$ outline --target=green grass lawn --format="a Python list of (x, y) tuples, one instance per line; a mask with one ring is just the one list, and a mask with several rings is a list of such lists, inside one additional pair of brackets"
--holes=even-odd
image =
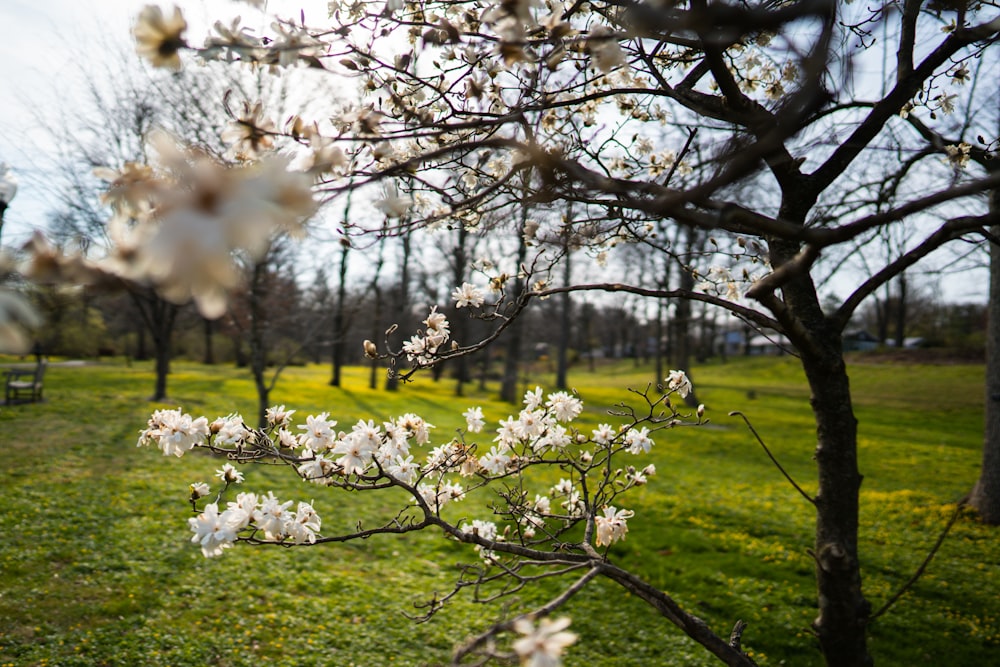
[[(188, 483), (212, 480), (219, 461), (200, 454), (177, 460), (135, 446), (136, 435), (156, 407), (177, 407), (212, 418), (238, 410), (251, 420), (256, 399), (244, 370), (177, 363), (170, 379), (171, 403), (159, 406), (146, 401), (154, 380), (148, 364), (49, 368), (45, 403), (0, 408), (0, 502), (5, 530), (0, 545), (0, 665), (120, 666), (143, 665), (434, 665), (448, 661), (453, 644), (486, 626), (503, 611), (461, 598), (426, 624), (407, 620), (413, 603), (450, 590), (458, 563), (476, 562), (476, 554), (433, 533), (296, 549), (238, 546), (209, 561), (189, 541)], [(815, 614), (810, 507), (781, 476), (730, 410), (744, 411), (787, 470), (806, 490), (813, 489), (813, 429), (805, 382), (793, 359), (741, 359), (698, 367), (692, 375), (713, 423), (703, 428), (677, 429), (661, 434), (649, 459), (659, 471), (650, 484), (622, 498), (636, 512), (627, 540), (615, 545), (610, 556), (669, 593), (724, 635), (738, 618), (750, 624), (743, 641), (762, 665), (820, 665), (808, 625)], [(982, 366), (854, 365), (850, 367), (861, 437), (863, 578), (868, 597), (877, 609), (914, 571), (977, 476), (982, 436)], [(871, 649), (878, 664), (988, 665), (1000, 656), (1000, 534), (964, 514), (922, 579), (872, 629)], [(349, 369), (343, 390), (327, 387), (328, 367), (288, 368), (272, 397), (305, 415), (326, 410), (343, 425), (363, 417), (383, 419), (414, 411), (436, 425), (437, 438), (450, 438), (466, 406), (481, 405), (489, 419), (504, 417), (513, 410), (470, 388), (467, 398), (452, 397), (452, 383), (422, 377), (395, 393), (367, 390), (367, 370)], [(568, 665), (710, 665), (716, 663), (650, 609), (606, 583), (596, 582), (566, 607), (580, 640), (567, 654)], [(245, 467), (248, 488), (298, 500), (313, 500), (328, 532), (394, 514), (393, 499), (304, 485), (279, 468)], [(575, 369), (569, 379), (589, 407), (585, 419), (608, 421), (606, 410), (652, 379), (651, 370), (626, 362), (593, 373)], [(550, 585), (520, 593), (520, 604), (542, 601), (557, 590)], [(461, 508), (471, 518), (485, 518), (486, 511), (469, 498)], [(539, 373), (531, 380), (546, 385), (552, 377)]]

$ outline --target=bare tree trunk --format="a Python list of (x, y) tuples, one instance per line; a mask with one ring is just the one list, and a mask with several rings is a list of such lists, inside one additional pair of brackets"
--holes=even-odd
[[(379, 284), (381, 271), (384, 264), (385, 237), (381, 237), (378, 243), (378, 252), (372, 280), (369, 284), (369, 292), (375, 297), (371, 322), (370, 339), (378, 345), (383, 334), (382, 325), (383, 295)], [(374, 390), (377, 386), (377, 376), (379, 365), (379, 359), (371, 359), (369, 371), (369, 388)]]
[[(518, 375), (521, 350), (523, 322), (522, 318), (517, 318), (507, 329), (507, 341), (500, 395), (500, 400), (511, 403), (518, 403)], [(527, 206), (522, 206), (521, 219), (518, 231), (518, 244), (517, 259), (515, 270), (519, 277), (521, 265), (525, 262), (527, 250), (526, 241), (524, 237), (525, 224), (527, 220)], [(510, 294), (512, 299), (520, 301), (524, 287), (523, 278), (516, 277)]]
[[(409, 332), (408, 312), (409, 304), (409, 265), (411, 253), (411, 234), (405, 231), (401, 237), (402, 250), (400, 268), (400, 283), (394, 297), (394, 311), (398, 319), (397, 323), (401, 331)], [(394, 391), (398, 389), (399, 382), (396, 372), (387, 374), (385, 385), (385, 390)]]
[(907, 314), (907, 283), (905, 271), (899, 275), (898, 280), (899, 287), (898, 300), (895, 313), (895, 347), (900, 348), (904, 348)]
[[(816, 513), (814, 555), (818, 597), (818, 615), (813, 624), (827, 667), (868, 667), (874, 664), (867, 648), (867, 629), (871, 606), (862, 593), (858, 543), (860, 476), (857, 464), (857, 421), (854, 415), (846, 366), (843, 357), (841, 332), (832, 326), (824, 314), (812, 279), (807, 275), (791, 280), (782, 287), (781, 299), (786, 323), (798, 325), (792, 334), (811, 390), (810, 400), (817, 427), (817, 444), (814, 457), (817, 467), (818, 489), (813, 501)], [(772, 264), (778, 268), (800, 251), (796, 242), (769, 239)], [(785, 204), (779, 213), (784, 219), (804, 219), (805, 215), (796, 215), (796, 206)]]
[(265, 377), (267, 362), (266, 333), (265, 329), (267, 325), (266, 315), (263, 311), (264, 291), (266, 287), (264, 283), (266, 264), (258, 261), (254, 266), (251, 280), (249, 301), (250, 319), (249, 341), (250, 345), (250, 366), (253, 377), (258, 399), (258, 427), (263, 429), (266, 425), (266, 411), (269, 406), (269, 387)]
[(339, 269), (339, 278), (337, 302), (334, 319), (334, 326), (332, 348), (332, 376), (329, 385), (337, 387), (341, 386), (341, 378), (346, 342), (345, 310), (346, 306), (346, 276), (348, 265), (348, 256), (350, 249), (350, 242), (346, 237), (341, 240), (341, 253)]
[(657, 302), (656, 312), (655, 335), (656, 339), (655, 346), (655, 374), (654, 385), (662, 382), (665, 376), (664, 370), (663, 349), (663, 335), (664, 300), (660, 299)]
[[(682, 370), (691, 378), (691, 340), (692, 302), (687, 299), (679, 299), (675, 307), (673, 351), (672, 357), (674, 370)], [(695, 256), (699, 233), (692, 227), (687, 230), (685, 254), (685, 261), (689, 262)], [(678, 283), (681, 290), (693, 292), (695, 285), (695, 276), (686, 266), (679, 266), (680, 273)], [(693, 407), (699, 403), (693, 389), (684, 400), (686, 404)]]
[(145, 325), (145, 330), (149, 332), (154, 343), (155, 369), (156, 375), (153, 394), (149, 400), (162, 401), (167, 398), (167, 378), (169, 374), (172, 351), (172, 333), (178, 310), (178, 306), (166, 301), (150, 291), (146, 293), (130, 292), (130, 296)]
[[(572, 303), (570, 293), (565, 291), (561, 296), (560, 313), (560, 334), (557, 347), (557, 365), (556, 388), (563, 390), (568, 389), (568, 363), (569, 333), (571, 326)], [(567, 286), (571, 284), (571, 265), (569, 244), (565, 243), (565, 249), (563, 283)]]
[[(982, 466), (979, 478), (972, 491), (969, 502), (978, 512), (984, 522), (994, 525), (1000, 525), (1000, 247), (994, 242), (990, 242), (990, 273), (986, 351), (985, 408), (985, 422)], [(1000, 189), (990, 192), (990, 211), (996, 221), (1000, 215)], [(994, 239), (1000, 234), (1000, 223), (991, 226), (990, 231)]]
[(204, 347), (203, 364), (208, 365), (215, 365), (214, 346), (214, 321), (207, 318), (203, 318), (203, 333)]
[[(466, 247), (468, 232), (464, 224), (459, 224), (458, 229), (458, 238), (454, 251), (453, 275), (455, 286), (459, 288), (465, 280), (466, 272), (466, 266), (468, 262)], [(464, 384), (470, 381), (469, 362), (466, 355), (461, 355), (455, 361), (455, 374), (456, 378), (455, 391), (455, 396), (464, 396)], [(465, 313), (457, 314), (453, 319), (453, 339), (462, 344), (467, 344), (466, 338), (469, 328), (469, 318)]]

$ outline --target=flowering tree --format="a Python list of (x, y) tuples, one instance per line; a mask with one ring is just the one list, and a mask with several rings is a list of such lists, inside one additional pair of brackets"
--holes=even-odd
[[(275, 230), (296, 231), (315, 207), (312, 190), (331, 200), (350, 192), (369, 199), (384, 218), (368, 229), (359, 220), (344, 231), (351, 235), (403, 233), (416, 226), (462, 225), (475, 230), (487, 217), (510, 221), (531, 251), (479, 263), (477, 278), (456, 288), (455, 299), (495, 327), (480, 341), (452, 341), (443, 315), (432, 310), (419, 333), (396, 349), (386, 343), (367, 342), (366, 354), (390, 358), (400, 378), (441, 361), (484, 348), (515, 322), (531, 300), (569, 292), (600, 291), (664, 300), (688, 299), (726, 309), (750, 325), (783, 334), (800, 359), (811, 389), (816, 428), (816, 492), (798, 491), (816, 511), (815, 554), (818, 614), (813, 627), (828, 665), (871, 665), (866, 639), (872, 609), (861, 584), (858, 437), (840, 336), (853, 313), (875, 291), (941, 246), (965, 238), (991, 238), (985, 227), (995, 223), (981, 197), (1000, 182), (1000, 174), (965, 175), (968, 142), (942, 146), (944, 160), (881, 160), (888, 147), (908, 159), (926, 147), (910, 118), (943, 125), (967, 95), (969, 64), (994, 48), (1000, 29), (1000, 12), (993, 3), (921, 3), (915, 0), (860, 6), (821, 0), (786, 3), (686, 3), (360, 0), (330, 3), (330, 16), (308, 27), (302, 18), (276, 21), (268, 35), (256, 35), (235, 22), (217, 25), (202, 47), (191, 44), (182, 12), (146, 7), (134, 27), (138, 50), (156, 66), (182, 67), (182, 54), (276, 69), (302, 66), (357, 80), (362, 98), (343, 102), (327, 122), (294, 116), (280, 128), (261, 106), (240, 117), (232, 140), (253, 163), (222, 171), (190, 149), (163, 150), (169, 178), (137, 169), (121, 174), (112, 191), (141, 224), (121, 232), (127, 252), (90, 265), (49, 251), (44, 266), (73, 280), (140, 275), (159, 284), (167, 298), (193, 298), (207, 315), (220, 312), (233, 281), (231, 254), (240, 247), (258, 251)], [(440, 494), (459, 493), (440, 478), (430, 499), (374, 456), (384, 441), (369, 426), (367, 450), (333, 444), (333, 468), (318, 471), (342, 484), (404, 486), (414, 498), (416, 517), (404, 514), (383, 533), (433, 525), (490, 553), (537, 556), (522, 539), (527, 504), (512, 498), (507, 518), (523, 528), (517, 540), (495, 540), (488, 527), (463, 529), (442, 519)], [(568, 239), (603, 266), (623, 244), (641, 244), (684, 261), (676, 286), (620, 280), (552, 287), (550, 273), (561, 257), (545, 239)], [(815, 279), (821, 256), (909, 219), (920, 223), (902, 251), (867, 277), (849, 279), (849, 295), (835, 311), (823, 312)], [(600, 509), (612, 499), (606, 492), (576, 522), (586, 527), (580, 545), (603, 546), (628, 516)], [(852, 198), (859, 179), (889, 171), (895, 186), (891, 202)], [(694, 637), (704, 628), (671, 603), (634, 581), (635, 591)], [(891, 41), (893, 69), (880, 79), (862, 75), (877, 34)], [(700, 229), (710, 235), (700, 255), (673, 247), (663, 226)], [(269, 458), (288, 456), (265, 431), (235, 453), (261, 451)], [(698, 640), (732, 664), (746, 664), (738, 649), (712, 635)], [(567, 640), (558, 622), (533, 644), (561, 647)], [(582, 547), (579, 556), (603, 575), (617, 571)], [(247, 522), (252, 540), (291, 536)], [(573, 201), (573, 220), (551, 213), (549, 202)], [(607, 458), (642, 421), (634, 414)], [(571, 457), (558, 465), (576, 466), (580, 480), (590, 464)], [(192, 421), (193, 441), (202, 442), (206, 425)], [(997, 141), (982, 138), (978, 148), (993, 155)], [(315, 451), (294, 465), (324, 464)], [(207, 526), (223, 520), (217, 508), (205, 513)], [(281, 137), (284, 152), (265, 151)], [(307, 542), (316, 531), (296, 528)]]
[[(654, 446), (653, 436), (669, 429), (702, 423), (704, 407), (693, 415), (680, 414), (669, 398), (686, 396), (692, 388), (685, 375), (677, 370), (667, 380), (667, 392), (637, 391), (638, 406), (621, 405), (619, 427), (605, 423), (588, 433), (572, 425), (584, 407), (579, 399), (561, 390), (544, 396), (540, 387), (526, 393), (520, 413), (500, 421), (495, 437), (483, 433), (485, 425), (481, 408), (465, 411), (466, 428), (449, 441), (433, 447), (432, 425), (413, 413), (379, 424), (361, 419), (347, 431), (339, 431), (328, 413), (307, 416), (304, 424), (293, 426), (294, 411), (279, 405), (268, 410), (265, 427), (250, 429), (238, 414), (212, 421), (175, 410), (157, 410), (139, 439), (139, 445), (155, 445), (166, 455), (180, 456), (201, 447), (237, 463), (281, 464), (304, 480), (333, 490), (384, 493), (394, 488), (405, 493), (396, 513), (380, 525), (358, 526), (350, 533), (324, 533), (321, 518), (310, 503), (279, 499), (272, 493), (236, 492), (245, 475), (229, 462), (216, 471), (223, 488), (214, 494), (205, 481), (191, 484), (191, 502), (198, 514), (189, 520), (193, 540), (207, 557), (219, 556), (236, 542), (306, 546), (431, 530), (473, 547), (481, 563), (464, 566), (452, 592), (425, 603), (426, 616), (432, 616), (460, 591), (473, 587), (479, 600), (487, 603), (515, 593), (534, 582), (554, 577), (575, 578), (559, 595), (539, 608), (494, 625), (456, 650), (454, 663), (503, 655), (493, 638), (510, 629), (523, 635), (511, 647), (526, 665), (558, 665), (562, 650), (577, 639), (565, 630), (570, 619), (551, 621), (548, 617), (595, 577), (607, 577), (641, 599), (728, 665), (753, 665), (753, 661), (742, 652), (738, 639), (724, 640), (669, 596), (608, 559), (609, 546), (625, 538), (633, 512), (622, 507), (627, 491), (645, 484), (656, 471), (653, 465), (640, 466), (642, 457)], [(546, 490), (539, 485), (545, 469), (558, 469), (561, 480)], [(480, 500), (493, 496), (491, 502), (454, 511), (452, 506), (468, 498)], [(431, 313), (437, 335), (447, 330), (447, 322)], [(477, 513), (484, 518), (459, 519)]]

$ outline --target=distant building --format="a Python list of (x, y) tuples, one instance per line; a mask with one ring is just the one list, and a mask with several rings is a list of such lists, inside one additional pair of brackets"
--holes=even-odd
[(789, 340), (784, 336), (771, 331), (766, 334), (757, 334), (750, 337), (746, 344), (746, 354), (750, 356), (776, 356), (784, 354), (790, 350), (791, 346)]
[(880, 343), (876, 337), (864, 330), (854, 330), (845, 333), (842, 338), (842, 347), (844, 352), (855, 351), (869, 351), (877, 349)]

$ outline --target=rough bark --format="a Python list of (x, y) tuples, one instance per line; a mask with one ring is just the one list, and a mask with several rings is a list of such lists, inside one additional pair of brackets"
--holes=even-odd
[[(468, 255), (466, 247), (469, 235), (465, 225), (459, 225), (457, 231), (457, 240), (453, 250), (453, 259), (452, 263), (453, 275), (453, 282), (457, 288), (465, 282), (468, 259)], [(470, 381), (469, 362), (467, 356), (463, 355), (454, 360), (455, 368), (455, 396), (464, 396), (464, 384)], [(452, 338), (462, 344), (466, 344), (469, 327), (469, 318), (467, 313), (457, 311), (452, 320)]]
[[(841, 331), (830, 323), (823, 313), (813, 281), (807, 274), (793, 280), (782, 287), (781, 306), (775, 314), (783, 320), (790, 338), (796, 345), (811, 391), (810, 401), (817, 427), (816, 461), (818, 489), (814, 499), (816, 515), (814, 553), (818, 598), (818, 615), (813, 624), (828, 667), (865, 667), (874, 664), (867, 648), (867, 630), (870, 607), (862, 592), (858, 547), (859, 495), (862, 478), (857, 465), (857, 420), (853, 412), (848, 376), (842, 350)], [(771, 239), (772, 262), (778, 267), (798, 252), (797, 244)], [(785, 209), (787, 220), (796, 211)]]

